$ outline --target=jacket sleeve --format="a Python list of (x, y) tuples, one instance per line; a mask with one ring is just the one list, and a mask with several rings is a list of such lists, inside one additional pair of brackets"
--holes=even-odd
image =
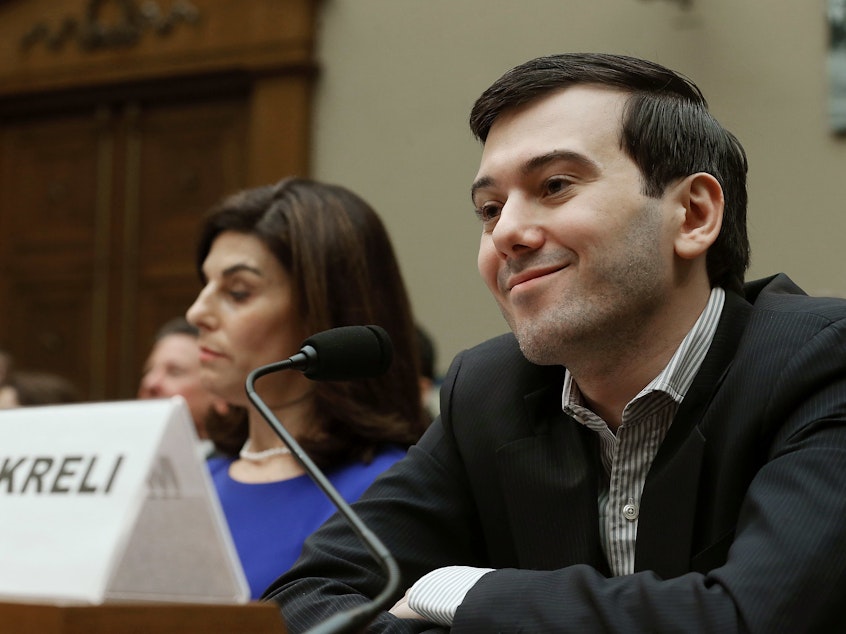
[[(481, 565), (483, 558), (474, 504), (469, 494), (459, 457), (449, 435), (445, 434), (440, 420), (435, 420), (416, 446), (411, 447), (407, 456), (379, 477), (352, 507), (367, 527), (376, 534), (399, 564), (402, 577), (399, 590), (385, 609), (389, 609), (419, 577), (435, 568), (460, 562), (469, 565)], [(302, 555), (292, 569), (277, 580), (265, 593), (263, 599), (278, 602), (290, 633), (301, 632), (337, 613), (366, 603), (381, 592), (386, 584), (386, 576), (343, 518), (337, 513), (306, 541)], [(384, 611), (374, 622), (368, 632), (440, 632), (432, 623), (398, 619)]]

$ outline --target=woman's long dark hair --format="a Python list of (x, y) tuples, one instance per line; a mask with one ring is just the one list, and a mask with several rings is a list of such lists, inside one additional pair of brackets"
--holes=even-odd
[[(297, 302), (306, 331), (311, 334), (339, 326), (376, 324), (389, 333), (394, 347), (394, 356), (390, 371), (379, 377), (354, 381), (315, 382), (317, 424), (296, 440), (322, 469), (354, 459), (368, 461), (379, 447), (389, 443), (407, 446), (417, 441), (428, 421), (422, 409), (418, 378), (420, 369), (411, 307), (395, 254), (385, 227), (373, 209), (357, 195), (342, 187), (291, 177), (274, 185), (249, 189), (229, 197), (209, 212), (202, 229), (197, 252), (197, 267), (202, 279), (202, 266), (217, 236), (227, 230), (256, 236), (269, 248), (292, 278)], [(234, 426), (208, 431), (214, 441), (216, 435), (226, 431), (229, 450), (246, 442), (246, 425), (240, 424), (239, 438), (232, 439)]]

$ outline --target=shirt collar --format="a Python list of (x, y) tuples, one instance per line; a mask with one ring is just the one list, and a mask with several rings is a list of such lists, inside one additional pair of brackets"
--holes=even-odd
[[(683, 399), (701, 365), (714, 337), (725, 300), (725, 291), (719, 287), (714, 287), (711, 291), (707, 304), (697, 320), (680, 344), (666, 366), (631, 402), (635, 401), (647, 394), (657, 391), (665, 393), (679, 404)], [(562, 406), (566, 412), (573, 407), (584, 407), (584, 402), (578, 387), (569, 371), (565, 369), (565, 375), (562, 396)]]

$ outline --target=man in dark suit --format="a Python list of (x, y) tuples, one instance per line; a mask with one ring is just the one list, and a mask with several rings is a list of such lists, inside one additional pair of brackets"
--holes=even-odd
[[(513, 332), (458, 355), (442, 385), (441, 416), (406, 457), (372, 486), (355, 508), (398, 560), (404, 593), (372, 623), (372, 632), (415, 632), (440, 627), (456, 632), (846, 632), (846, 300), (809, 298), (784, 275), (743, 285), (749, 254), (746, 226), (746, 156), (739, 142), (710, 115), (699, 89), (680, 74), (643, 60), (611, 55), (569, 54), (535, 59), (505, 74), (479, 98), (470, 117), (472, 130), (485, 146), (471, 196), (483, 229), (478, 261), (480, 271)], [(384, 588), (384, 576), (342, 519), (335, 517), (312, 537), (297, 565), (269, 589), (294, 633), (370, 599)]]

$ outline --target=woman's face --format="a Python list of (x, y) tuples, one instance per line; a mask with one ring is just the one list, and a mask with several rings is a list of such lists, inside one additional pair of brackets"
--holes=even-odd
[[(277, 259), (262, 241), (252, 235), (226, 231), (216, 238), (203, 264), (203, 274), (207, 282), (187, 313), (187, 319), (199, 329), (201, 376), (204, 386), (233, 404), (246, 405), (245, 381), (249, 372), (258, 367), (286, 359), (296, 353), (307, 336), (295, 301), (291, 278)], [(292, 395), (284, 394), (286, 382), (274, 382), (274, 389), (281, 391), (273, 396), (284, 400)]]

